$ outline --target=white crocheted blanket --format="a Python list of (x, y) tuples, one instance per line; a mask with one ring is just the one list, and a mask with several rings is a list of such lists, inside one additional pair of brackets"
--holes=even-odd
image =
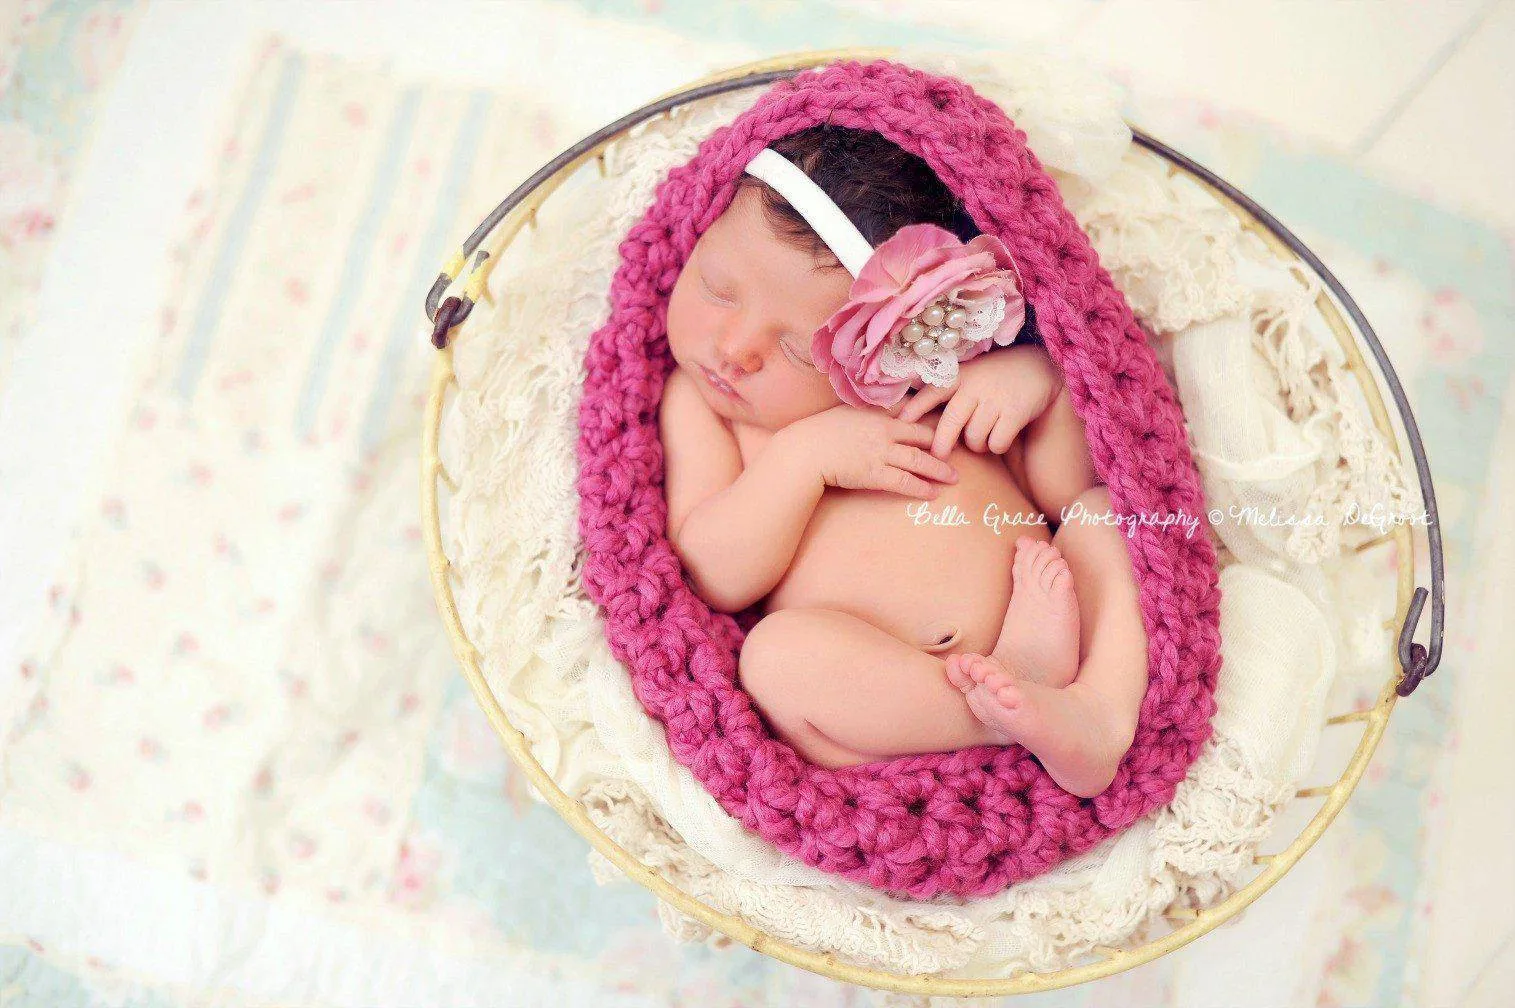
[[(922, 69), (959, 76), (1002, 107), (1023, 130), (1148, 331), (1184, 405), (1209, 501), (1220, 513), (1223, 656), (1213, 736), (1170, 805), (1047, 875), (972, 904), (900, 901), (796, 862), (740, 827), (668, 752), (661, 727), (644, 713), (604, 639), (602, 621), (577, 582), (575, 419), (586, 339), (604, 320), (620, 237), (645, 210), (666, 170), (690, 158), (703, 138), (752, 104), (757, 90), (711, 99), (638, 127), (608, 152), (604, 179), (588, 167), (542, 209), (536, 231), (526, 230), (505, 251), (484, 302), (454, 339), (458, 390), (443, 419), (443, 457), (460, 484), (444, 511), (444, 542), (456, 569), (459, 611), (497, 697), (543, 766), (607, 834), (686, 892), (791, 944), (893, 972), (982, 978), (1063, 967), (1097, 946), (1120, 946), (1145, 937), (1173, 908), (1209, 906), (1234, 889), (1315, 754), (1328, 688), (1343, 673), (1382, 659), (1386, 638), (1360, 599), (1377, 598), (1360, 558), (1344, 547), (1365, 537), (1350, 508), (1403, 510), (1407, 491), (1397, 464), (1346, 389), (1340, 350), (1315, 311), (1316, 281), (1280, 265), (1208, 192), (1136, 146), (1120, 117), (1120, 91), (1090, 71), (1050, 57), (965, 58), (908, 52), (896, 57)], [(710, 937), (709, 929), (665, 906), (664, 925), (682, 940)], [(1268, 522), (1275, 515), (1319, 515), (1309, 526)], [(596, 876), (607, 882), (618, 872), (591, 852)]]

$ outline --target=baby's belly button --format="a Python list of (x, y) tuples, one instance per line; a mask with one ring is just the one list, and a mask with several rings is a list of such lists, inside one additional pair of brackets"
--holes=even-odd
[(1011, 548), (995, 542), (964, 542), (953, 547), (939, 541), (930, 549), (864, 548), (852, 535), (810, 541), (769, 598), (768, 611), (785, 608), (834, 608), (853, 614), (901, 640), (926, 650), (989, 650), (997, 638), (1010, 594)]

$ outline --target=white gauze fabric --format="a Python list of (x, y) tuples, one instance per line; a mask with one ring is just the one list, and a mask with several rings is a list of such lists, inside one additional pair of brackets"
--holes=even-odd
[[(1311, 761), (1343, 638), (1330, 593), (1294, 587), (1329, 581), (1352, 560), (1317, 563), (1340, 544), (1340, 534), (1291, 552), (1263, 539), (1255, 555), (1221, 551), (1223, 657), (1213, 735), (1169, 805), (1053, 872), (976, 903), (904, 901), (810, 868), (740, 827), (669, 753), (661, 726), (645, 715), (603, 636), (604, 623), (578, 583), (576, 412), (588, 335), (604, 322), (620, 238), (645, 211), (666, 171), (692, 157), (700, 141), (756, 101), (757, 90), (704, 100), (637, 127), (606, 153), (603, 181), (587, 170), (539, 212), (539, 226), (512, 241), (490, 281), (490, 296), (454, 336), (458, 389), (443, 418), (442, 452), (459, 485), (445, 506), (444, 545), (453, 563), (460, 615), (496, 696), (544, 768), (603, 831), (682, 890), (793, 945), (894, 972), (981, 978), (1060, 968), (1099, 945), (1118, 946), (1143, 938), (1172, 907), (1204, 907), (1234, 891), (1277, 812)], [(925, 70), (958, 76), (1005, 109), (1023, 130), (1148, 330), (1183, 399), (1208, 492), (1218, 497), (1269, 491), (1271, 475), (1248, 467), (1291, 437), (1310, 437), (1313, 466), (1353, 459), (1329, 493), (1334, 503), (1393, 496), (1399, 478), (1294, 315), (1264, 289), (1241, 279), (1244, 259), (1277, 281), (1281, 271), (1248, 246), (1230, 214), (1130, 142), (1118, 89), (1091, 71), (1046, 53), (965, 57), (904, 51), (893, 58)], [(725, 939), (661, 903), (666, 929), (682, 940)], [(1236, 369), (1249, 352), (1257, 357), (1250, 397), (1237, 396)], [(590, 865), (603, 882), (620, 873), (593, 851)]]

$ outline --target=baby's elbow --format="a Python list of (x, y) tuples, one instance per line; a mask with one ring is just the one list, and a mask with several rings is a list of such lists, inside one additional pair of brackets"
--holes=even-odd
[(737, 585), (723, 584), (718, 580), (699, 577), (690, 571), (690, 578), (692, 589), (713, 611), (730, 614), (737, 613), (751, 605), (757, 599), (749, 592), (741, 591)]
[(710, 570), (704, 570), (694, 576), (696, 592), (714, 611), (731, 614), (739, 612), (757, 601), (759, 596), (753, 593), (748, 586), (740, 583), (733, 578), (720, 576)]
[(714, 611), (728, 614), (740, 612), (758, 599), (732, 578), (722, 575), (719, 568), (723, 567), (718, 557), (708, 563), (702, 556), (693, 554), (676, 537), (671, 542), (684, 571), (686, 580), (694, 593)]
[(745, 593), (725, 592), (727, 593), (717, 593), (706, 599), (707, 604), (713, 611), (728, 614), (736, 614), (749, 607), (756, 599)]

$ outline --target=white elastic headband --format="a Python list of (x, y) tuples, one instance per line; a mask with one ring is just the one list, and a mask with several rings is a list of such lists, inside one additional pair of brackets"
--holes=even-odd
[(797, 166), (772, 148), (763, 148), (746, 166), (745, 171), (766, 182), (781, 194), (804, 218), (855, 279), (873, 252), (873, 248), (852, 222), (826, 193)]

